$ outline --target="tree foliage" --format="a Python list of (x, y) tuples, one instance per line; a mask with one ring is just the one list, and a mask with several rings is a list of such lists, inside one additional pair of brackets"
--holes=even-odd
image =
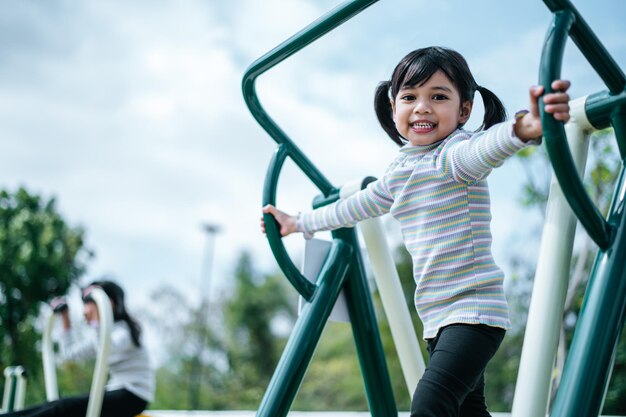
[(235, 267), (232, 279), (234, 286), (230, 295), (210, 304), (205, 299), (196, 306), (174, 288), (168, 286), (153, 293), (154, 304), (159, 308), (150, 314), (149, 322), (158, 329), (158, 334), (169, 334), (165, 347), (168, 360), (158, 369), (156, 401), (151, 406), (156, 409), (256, 409), (269, 382), (286, 338), (275, 330), (276, 321), (293, 322), (295, 299), (290, 298), (282, 275), (261, 275), (254, 267), (252, 259), (248, 253), (242, 253)]
[(69, 226), (58, 211), (55, 198), (47, 199), (29, 192), (23, 188), (19, 188), (16, 192), (0, 191), (0, 338), (2, 340), (0, 360), (0, 368), (15, 364), (20, 364), (27, 367), (32, 376), (41, 368), (36, 365), (37, 354), (35, 341), (39, 340), (39, 335), (34, 328), (34, 321), (38, 314), (41, 302), (48, 301), (52, 296), (64, 294), (68, 289), (84, 272), (86, 257), (91, 255), (84, 245), (82, 228)]

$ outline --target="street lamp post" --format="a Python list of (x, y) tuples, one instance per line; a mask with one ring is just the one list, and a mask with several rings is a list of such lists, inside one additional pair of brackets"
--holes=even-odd
[(200, 303), (196, 319), (199, 325), (198, 342), (196, 355), (193, 359), (193, 364), (190, 375), (189, 398), (191, 409), (198, 409), (200, 405), (200, 393), (203, 383), (203, 378), (205, 350), (209, 347), (211, 330), (210, 304), (212, 272), (215, 249), (215, 238), (221, 229), (218, 225), (210, 223), (203, 223), (201, 226), (202, 231), (206, 234), (207, 238), (205, 246), (205, 251), (202, 264), (200, 292)]
[(213, 263), (215, 255), (215, 245), (216, 235), (221, 231), (221, 227), (219, 225), (212, 223), (203, 223), (201, 226), (202, 231), (206, 234), (207, 238), (205, 248), (205, 252), (203, 264), (202, 278), (203, 286), (201, 295), (203, 302), (205, 298), (208, 304), (210, 303)]

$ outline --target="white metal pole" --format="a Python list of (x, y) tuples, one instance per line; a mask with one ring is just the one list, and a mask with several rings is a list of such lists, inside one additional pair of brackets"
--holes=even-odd
[(385, 313), (389, 323), (391, 333), (398, 355), (400, 363), (409, 393), (409, 398), (411, 398), (419, 380), (425, 371), (425, 363), (413, 325), (394, 261), (387, 245), (380, 219), (370, 219), (360, 223), (359, 227), (364, 238), (375, 279)]
[(9, 411), (12, 394), (14, 383), (15, 385), (15, 378), (13, 377), (14, 371), (14, 367), (6, 367), (3, 373), (5, 378), (5, 382), (3, 394), (2, 409), (1, 408), (2, 414)]
[[(551, 184), (533, 289), (512, 409), (512, 417), (537, 417), (546, 415), (550, 392), (550, 383), (558, 344), (564, 306), (569, 280), (570, 264), (576, 225), (576, 219), (563, 195), (557, 180), (553, 175)], [(571, 121), (565, 127), (572, 155), (581, 175), (586, 161), (588, 146), (588, 139), (585, 133), (592, 129), (584, 113), (585, 97), (571, 102)]]
[(99, 346), (89, 398), (86, 417), (96, 417), (100, 416), (103, 398), (108, 371), (108, 359), (110, 348), (111, 338), (111, 334), (113, 323), (113, 318), (111, 302), (105, 292), (100, 288), (96, 287), (90, 294), (94, 300), (98, 308), (99, 316)]
[(15, 369), (16, 385), (15, 395), (14, 410), (18, 411), (24, 409), (26, 386), (27, 381), (26, 378), (26, 372), (25, 368), (21, 366), (17, 366)]
[[(380, 295), (384, 311), (389, 323), (391, 333), (397, 352), (409, 394), (411, 399), (414, 390), (425, 369), (425, 362), (413, 326), (393, 257), (387, 245), (387, 241), (379, 217), (358, 223), (365, 242), (377, 287)], [(363, 181), (349, 183), (341, 188), (340, 197), (344, 198), (361, 190)]]
[(55, 354), (53, 349), (52, 332), (56, 318), (56, 316), (51, 309), (43, 332), (42, 343), (42, 357), (44, 376), (44, 381), (47, 401), (53, 401), (59, 399), (57, 380), (55, 358)]

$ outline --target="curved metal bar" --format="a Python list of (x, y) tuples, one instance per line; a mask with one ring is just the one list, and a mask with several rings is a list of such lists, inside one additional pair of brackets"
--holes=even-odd
[(594, 33), (569, 0), (544, 0), (544, 2), (552, 12), (566, 11), (574, 16), (574, 21), (569, 34), (582, 53), (601, 78), (612, 94), (617, 94), (622, 93), (626, 86), (626, 77), (623, 72)]
[(111, 334), (113, 322), (113, 316), (111, 302), (104, 290), (96, 287), (90, 294), (96, 303), (99, 314), (99, 348), (96, 360), (94, 373), (92, 380), (86, 417), (96, 417), (100, 416), (105, 386), (108, 374), (108, 362), (111, 340)]
[[(266, 231), (266, 235), (272, 251), (280, 267), (285, 275), (297, 291), (308, 301), (311, 299), (315, 290), (315, 286), (302, 275), (299, 270), (293, 263), (286, 250), (280, 234), (280, 227), (273, 216), (269, 214), (263, 214)], [(276, 205), (276, 190), (280, 172), (289, 150), (285, 144), (281, 144), (277, 149), (269, 165), (264, 185), (263, 200), (263, 206), (269, 204)]]
[(286, 145), (290, 156), (293, 160), (322, 192), (325, 196), (335, 189), (326, 178), (276, 124), (262, 107), (257, 95), (255, 85), (256, 78), (263, 73), (343, 23), (378, 0), (355, 0), (339, 6), (314, 22), (252, 63), (246, 71), (243, 78), (242, 87), (244, 99), (253, 116), (257, 121), (277, 143)]
[[(611, 244), (611, 228), (588, 195), (579, 176), (567, 143), (563, 123), (558, 121), (550, 114), (545, 112), (544, 103), (540, 98), (540, 113), (547, 150), (557, 177), (565, 195), (572, 209), (590, 236), (601, 249), (605, 249)], [(540, 71), (539, 83), (544, 86), (546, 94), (552, 92), (551, 83), (560, 77), (563, 54), (569, 31), (576, 19), (576, 15), (570, 10), (564, 10), (555, 13), (553, 24), (547, 35), (542, 53)]]
[(27, 381), (26, 375), (27, 375), (25, 368), (21, 366), (17, 366), (14, 371), (16, 379), (14, 410), (17, 411), (24, 409), (25, 397)]

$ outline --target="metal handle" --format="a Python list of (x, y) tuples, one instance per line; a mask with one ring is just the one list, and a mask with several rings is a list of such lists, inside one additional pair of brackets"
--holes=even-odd
[[(545, 112), (545, 103), (540, 98), (539, 106), (546, 146), (556, 176), (573, 211), (594, 241), (603, 250), (609, 247), (612, 239), (612, 228), (605, 220), (597, 207), (591, 200), (584, 187), (575, 165), (568, 146), (563, 123), (558, 121), (550, 114)], [(591, 32), (586, 25), (579, 23), (578, 19), (584, 23), (569, 3), (570, 9), (558, 10), (554, 15), (553, 23), (547, 35), (542, 53), (539, 78), (539, 83), (544, 86), (546, 94), (553, 92), (551, 86), (552, 82), (560, 77), (564, 48), (570, 32), (576, 32), (579, 39)], [(586, 43), (587, 48), (592, 44), (593, 43)], [(569, 1), (561, 1), (567, 5)]]
[[(265, 225), (266, 235), (272, 251), (277, 261), (283, 272), (298, 292), (309, 302), (315, 290), (315, 286), (302, 275), (299, 270), (293, 263), (287, 252), (281, 237), (279, 225), (272, 215), (268, 214), (263, 215)], [(270, 204), (275, 205), (276, 201), (276, 191), (279, 175), (285, 160), (288, 154), (288, 147), (284, 145), (279, 145), (269, 165), (264, 185), (263, 198), (263, 206)]]

